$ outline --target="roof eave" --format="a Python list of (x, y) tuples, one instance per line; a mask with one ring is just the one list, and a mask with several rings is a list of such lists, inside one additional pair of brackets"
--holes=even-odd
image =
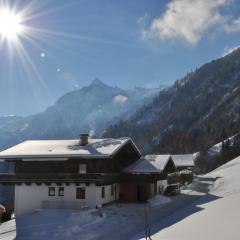
[(61, 160), (61, 159), (65, 158), (68, 160), (71, 158), (88, 159), (105, 158), (109, 158), (112, 156), (107, 154), (103, 155), (84, 155), (70, 154), (72, 155), (66, 154), (61, 154), (63, 155), (58, 154), (56, 155), (4, 155), (0, 156), (0, 161), (10, 161), (26, 159), (32, 159), (36, 158), (39, 159), (43, 159), (48, 158), (49, 160), (53, 159), (57, 159)]

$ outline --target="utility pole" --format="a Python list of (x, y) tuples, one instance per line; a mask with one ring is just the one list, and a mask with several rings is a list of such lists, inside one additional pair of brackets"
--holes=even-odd
[(150, 203), (148, 202), (147, 201), (144, 205), (144, 212), (145, 228), (145, 238), (146, 240), (150, 239), (151, 240), (150, 222)]

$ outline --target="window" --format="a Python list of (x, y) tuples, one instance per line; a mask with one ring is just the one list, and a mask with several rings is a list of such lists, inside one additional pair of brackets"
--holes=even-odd
[(48, 195), (51, 196), (55, 196), (55, 187), (49, 187)]
[(86, 174), (87, 170), (87, 165), (85, 164), (79, 164), (79, 174)]
[(60, 196), (64, 196), (64, 187), (59, 187), (58, 192), (59, 197)]
[(155, 182), (154, 185), (154, 193), (156, 196), (157, 192), (157, 182)]
[(111, 196), (115, 195), (114, 194), (114, 185), (111, 185)]
[(85, 188), (81, 187), (77, 187), (79, 188), (76, 188), (76, 199), (85, 199)]
[(105, 187), (102, 187), (101, 192), (102, 198), (105, 198)]

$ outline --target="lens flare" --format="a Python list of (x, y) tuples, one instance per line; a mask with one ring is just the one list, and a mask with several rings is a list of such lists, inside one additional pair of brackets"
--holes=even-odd
[(9, 9), (5, 8), (1, 8), (3, 9), (0, 9), (0, 34), (1, 38), (7, 41), (11, 41), (17, 39), (17, 37), (23, 33), (23, 25), (21, 25), (22, 20), (21, 15), (17, 14)]
[[(42, 102), (42, 96), (38, 98), (40, 92), (44, 92), (48, 99), (53, 100), (52, 95), (38, 65), (35, 61), (34, 56), (36, 56), (36, 49), (41, 59), (48, 57), (48, 62), (53, 61), (56, 63), (57, 74), (62, 71), (58, 66), (63, 66), (65, 61), (60, 59), (53, 53), (58, 52), (65, 52), (73, 54), (76, 54), (76, 50), (71, 48), (68, 40), (91, 44), (101, 44), (114, 45), (126, 47), (126, 44), (121, 42), (114, 42), (104, 39), (100, 39), (73, 33), (70, 33), (59, 31), (59, 26), (54, 25), (55, 20), (51, 21), (53, 19), (56, 12), (62, 11), (71, 6), (78, 5), (80, 1), (74, 0), (70, 1), (66, 1), (67, 3), (57, 5), (55, 8), (46, 8), (46, 1), (38, 0), (21, 1), (25, 3), (20, 4), (18, 0), (0, 0), (0, 54), (5, 56), (4, 61), (8, 63), (9, 78), (9, 82), (11, 82), (15, 74), (19, 72), (25, 74), (24, 79), (28, 80), (30, 86), (36, 97), (36, 101), (40, 103)], [(47, 63), (46, 61), (42, 61), (41, 64)]]

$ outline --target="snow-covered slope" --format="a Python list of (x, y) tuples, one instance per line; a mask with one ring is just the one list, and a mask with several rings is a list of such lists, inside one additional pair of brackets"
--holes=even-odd
[[(240, 168), (240, 157), (239, 157), (213, 171), (209, 174), (204, 176), (206, 178), (217, 178), (217, 179), (213, 187), (208, 194), (201, 198), (196, 202), (165, 219), (164, 219), (152, 228), (151, 230), (156, 233), (152, 236), (152, 239), (170, 240), (209, 240), (207, 239), (216, 240), (224, 240), (228, 239), (235, 240), (240, 239), (239, 225), (240, 221), (240, 174), (239, 176)], [(139, 236), (134, 239), (146, 239)]]
[(230, 136), (232, 137), (228, 138), (225, 140), (214, 145), (208, 149), (208, 154), (211, 156), (215, 156), (220, 154), (222, 149), (222, 144), (227, 142), (228, 140), (231, 147), (232, 146), (234, 142), (234, 137), (237, 135), (233, 135), (235, 136)]

